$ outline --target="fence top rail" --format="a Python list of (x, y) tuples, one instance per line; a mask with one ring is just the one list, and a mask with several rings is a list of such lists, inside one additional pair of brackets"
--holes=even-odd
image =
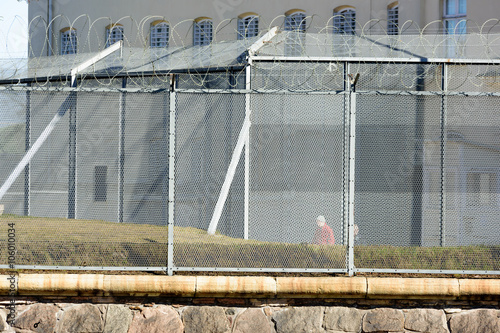
[(448, 58), (429, 58), (421, 57), (397, 58), (357, 57), (343, 57), (315, 56), (294, 57), (286, 56), (253, 56), (251, 61), (258, 62), (256, 61), (269, 62), (314, 62), (337, 63), (381, 63), (400, 64), (411, 63), (434, 64), (447, 64), (454, 65), (452, 64), (465, 65), (469, 64), (484, 65), (496, 65), (500, 64), (500, 59), (470, 59)]
[[(35, 92), (58, 92), (67, 93), (71, 92), (96, 93), (163, 93), (171, 90), (168, 86), (158, 88), (154, 87), (149, 88), (141, 87), (120, 88), (98, 87), (54, 87), (18, 85), (0, 85), (0, 92), (6, 92), (10, 91), (17, 92), (24, 92), (28, 91)], [(304, 90), (278, 89), (181, 89), (175, 89), (175, 93), (186, 94), (218, 94), (261, 95), (265, 94), (278, 95), (344, 95), (349, 93), (349, 91), (343, 90), (314, 90), (308, 91)], [(389, 90), (356, 90), (357, 95), (388, 95), (411, 96), (447, 96), (480, 97), (500, 97), (500, 92), (485, 92), (463, 91), (433, 91)]]

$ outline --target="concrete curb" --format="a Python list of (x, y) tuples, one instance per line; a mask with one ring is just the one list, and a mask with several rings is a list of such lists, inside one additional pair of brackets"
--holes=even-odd
[(276, 280), (277, 290), (276, 297), (281, 298), (316, 298), (320, 297), (325, 298), (365, 298), (367, 294), (367, 280), (363, 277), (353, 277), (349, 278), (345, 277), (278, 277)]
[(197, 277), (195, 297), (240, 297), (263, 298), (272, 298), (276, 296), (276, 282), (275, 278), (269, 277), (240, 277), (218, 276), (200, 276)]
[(419, 299), (423, 298), (440, 299), (456, 299), (460, 297), (460, 285), (458, 279), (438, 278), (367, 278), (368, 291), (367, 292), (367, 298), (402, 299)]
[[(500, 279), (456, 279), (450, 278), (346, 277), (302, 277), (216, 276), (164, 276), (130, 275), (78, 274), (19, 274), (17, 278), (17, 296), (151, 296), (181, 297), (250, 298), (351, 298), (382, 299), (439, 299), (482, 298), (489, 297), (500, 298)], [(12, 275), (0, 275), (0, 295), (9, 295), (12, 291)]]
[(500, 279), (490, 279), (486, 280), (478, 279), (459, 279), (460, 291), (460, 296), (465, 297), (480, 297), (478, 298), (487, 297), (495, 297), (500, 298)]

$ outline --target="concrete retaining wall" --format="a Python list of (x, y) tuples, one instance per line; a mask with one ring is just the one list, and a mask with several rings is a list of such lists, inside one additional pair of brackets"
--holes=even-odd
[(75, 274), (22, 274), (0, 276), (0, 332), (125, 332), (129, 333), (142, 332), (239, 332), (275, 333), (306, 332), (406, 332), (500, 332), (500, 279), (488, 279), (333, 277), (275, 277), (181, 276)]

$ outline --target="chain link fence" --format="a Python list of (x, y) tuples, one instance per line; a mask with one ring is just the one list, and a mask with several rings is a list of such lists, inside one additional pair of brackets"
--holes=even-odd
[[(53, 58), (53, 65), (61, 67), (57, 77), (50, 76), (50, 59), (31, 59), (25, 70), (37, 70), (41, 77), (3, 77), (0, 88), (0, 200), (1, 243), (11, 245), (11, 230), (15, 229), (15, 263), (6, 251), (0, 251), (0, 267), (85, 270), (164, 270), (168, 272), (203, 271), (360, 273), (365, 272), (500, 274), (500, 171), (499, 62), (479, 56), (496, 48), (494, 42), (483, 43), (484, 48), (469, 50), (483, 39), (470, 35), (459, 50), (479, 58), (434, 59), (413, 56), (417, 52), (447, 53), (451, 47), (436, 47), (431, 41), (448, 41), (453, 37), (403, 36), (396, 42), (388, 36), (338, 36), (284, 32), (258, 39), (166, 51), (160, 56), (125, 48), (120, 56), (114, 54), (75, 76), (66, 74), (87, 56)], [(260, 42), (259, 52), (248, 51)], [(212, 64), (203, 70), (200, 64)]]
[[(151, 92), (133, 92), (125, 90), (104, 92), (78, 90), (70, 108), (76, 111), (76, 127), (70, 126), (71, 116), (64, 118), (2, 199), (6, 211), (0, 219), (17, 225), (18, 265), (29, 267), (55, 267), (92, 269), (167, 269), (169, 205), (173, 205), (173, 270), (257, 270), (346, 272), (349, 241), (349, 181), (355, 180), (354, 251), (354, 271), (497, 271), (495, 256), (498, 250), (499, 173), (500, 151), (498, 146), (497, 95), (417, 91), (410, 94), (378, 91), (303, 93), (299, 92), (162, 90)], [(3, 181), (21, 159), (30, 142), (41, 134), (55, 112), (71, 96), (69, 92), (32, 88), (1, 90), (3, 118), (1, 132), (1, 176)], [(245, 118), (245, 108), (252, 111), (247, 150), (236, 157), (237, 165), (214, 236), (207, 233)], [(355, 174), (349, 177), (349, 146), (350, 94), (356, 94)], [(323, 215), (334, 234), (335, 244), (315, 244), (316, 218)], [(69, 143), (72, 129), (76, 132), (76, 161), (72, 178)], [(175, 156), (169, 156), (169, 125), (175, 119)], [(175, 161), (175, 178), (168, 178), (171, 158)], [(175, 191), (173, 202), (169, 202), (169, 191)], [(72, 181), (77, 190), (71, 195)]]

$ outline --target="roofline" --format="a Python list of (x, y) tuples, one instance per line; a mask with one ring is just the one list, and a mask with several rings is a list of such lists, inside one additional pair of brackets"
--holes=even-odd
[(325, 57), (321, 56), (315, 57), (297, 57), (275, 56), (262, 56), (256, 55), (251, 58), (255, 61), (294, 62), (303, 62), (307, 61), (318, 62), (357, 62), (370, 63), (375, 62), (379, 63), (383, 62), (390, 63), (427, 63), (432, 64), (436, 63), (459, 64), (482, 64), (487, 65), (496, 64), (500, 64), (500, 58), (494, 59), (468, 59), (446, 58), (427, 58), (423, 57), (421, 58), (417, 57), (401, 58), (367, 57)]
[[(247, 65), (243, 65), (222, 67), (215, 67), (193, 68), (187, 69), (165, 70), (161, 70), (141, 72), (133, 72), (119, 73), (115, 75), (111, 74), (104, 74), (86, 73), (77, 75), (76, 79), (78, 80), (82, 78), (91, 79), (104, 79), (117, 78), (150, 76), (159, 76), (175, 74), (190, 74), (203, 73), (201, 74), (211, 73), (232, 72), (241, 71), (245, 69)], [(0, 85), (25, 84), (68, 81), (68, 84), (71, 80), (71, 76), (70, 74), (64, 75), (27, 78), (19, 79), (8, 79), (0, 80)]]

